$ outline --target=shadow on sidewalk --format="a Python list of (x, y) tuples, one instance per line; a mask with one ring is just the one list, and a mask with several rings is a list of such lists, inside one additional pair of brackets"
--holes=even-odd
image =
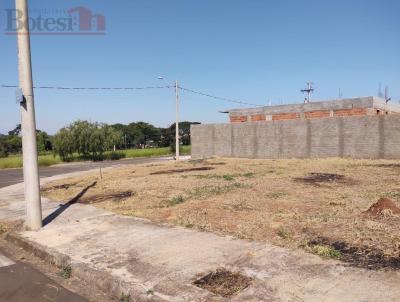
[(73, 198), (65, 204), (60, 205), (60, 207), (52, 213), (47, 216), (43, 221), (43, 226), (47, 225), (48, 224), (58, 217), (60, 215), (67, 209), (72, 205), (78, 202), (81, 197), (91, 188), (95, 186), (98, 183), (95, 181), (90, 185), (85, 188)]

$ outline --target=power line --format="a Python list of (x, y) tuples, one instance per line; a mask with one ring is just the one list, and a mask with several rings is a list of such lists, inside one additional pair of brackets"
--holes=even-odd
[[(34, 86), (33, 89), (66, 90), (134, 90), (157, 89), (162, 89), (175, 88), (175, 86), (169, 85), (167, 86), (155, 86), (133, 87), (74, 87), (52, 86)], [(199, 95), (218, 100), (245, 105), (260, 107), (265, 106), (263, 105), (255, 104), (247, 102), (232, 99), (208, 94), (203, 92), (197, 91), (179, 86), (178, 88), (184, 91)], [(14, 85), (8, 85), (0, 84), (0, 88), (17, 88), (20, 86)]]
[(265, 106), (263, 105), (256, 104), (240, 101), (222, 97), (216, 96), (201, 92), (192, 90), (181, 86), (179, 86), (179, 89), (192, 93), (215, 99), (229, 102), (241, 104), (253, 106), (260, 107)]
[[(71, 87), (51, 86), (35, 86), (32, 88), (37, 89), (44, 89), (65, 90), (135, 90), (154, 89), (172, 88), (175, 86), (154, 86), (134, 87)], [(1, 88), (17, 88), (20, 86), (12, 85), (0, 85)]]

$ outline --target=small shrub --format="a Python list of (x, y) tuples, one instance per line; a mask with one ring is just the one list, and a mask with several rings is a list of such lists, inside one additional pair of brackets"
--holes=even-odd
[(126, 157), (126, 154), (122, 152), (112, 152), (108, 154), (106, 154), (105, 158), (111, 160), (119, 160)]
[(180, 195), (173, 197), (169, 202), (170, 205), (172, 206), (180, 204), (184, 202), (185, 202), (185, 198), (181, 195)]
[(287, 230), (282, 226), (280, 226), (277, 230), (277, 232), (278, 236), (284, 239), (288, 239), (290, 238), (290, 234), (288, 230)]
[(69, 265), (66, 266), (62, 268), (62, 270), (57, 274), (61, 277), (65, 279), (67, 279), (71, 278), (72, 274), (72, 267)]
[(339, 259), (342, 257), (342, 253), (332, 247), (324, 245), (316, 245), (311, 247), (311, 251), (316, 254), (321, 256), (326, 257), (337, 259)]
[(233, 179), (235, 178), (231, 175), (223, 175), (223, 179), (229, 181), (235, 180)]

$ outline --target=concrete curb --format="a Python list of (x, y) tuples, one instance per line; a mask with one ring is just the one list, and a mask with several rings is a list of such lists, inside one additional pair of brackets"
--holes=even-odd
[(30, 241), (18, 235), (18, 233), (11, 232), (6, 235), (5, 239), (12, 244), (21, 248), (39, 258), (61, 269), (68, 266), (72, 267), (72, 274), (82, 280), (94, 286), (112, 299), (116, 299), (118, 301), (125, 295), (129, 295), (132, 300), (130, 301), (141, 302), (152, 302), (171, 301), (168, 298), (157, 292), (153, 292), (150, 294), (146, 293), (147, 290), (143, 284), (137, 284), (132, 289), (132, 284), (128, 284), (121, 279), (113, 277), (109, 273), (102, 271), (93, 269), (87, 265), (82, 263), (73, 262), (69, 256), (57, 252), (52, 249)]

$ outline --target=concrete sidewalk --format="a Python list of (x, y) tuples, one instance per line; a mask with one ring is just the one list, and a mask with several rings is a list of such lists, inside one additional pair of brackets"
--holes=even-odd
[[(252, 285), (232, 298), (232, 301), (398, 301), (400, 296), (400, 273), (392, 271), (373, 271), (348, 267), (337, 261), (323, 259), (299, 250), (290, 250), (261, 243), (235, 239), (178, 227), (158, 225), (146, 220), (121, 216), (87, 205), (77, 204), (59, 208), (57, 203), (44, 200), (44, 207), (47, 214), (58, 209), (57, 216), (39, 232), (25, 231), (12, 235), (10, 239), (52, 261), (60, 266), (71, 265), (74, 274), (94, 284), (104, 291), (118, 297), (129, 294), (132, 301), (229, 301), (191, 284), (198, 278), (221, 267), (240, 272), (254, 278)], [(0, 189), (0, 220), (7, 218), (15, 219), (23, 213), (22, 186), (16, 186)]]

